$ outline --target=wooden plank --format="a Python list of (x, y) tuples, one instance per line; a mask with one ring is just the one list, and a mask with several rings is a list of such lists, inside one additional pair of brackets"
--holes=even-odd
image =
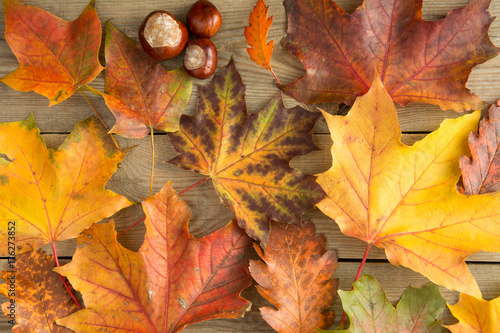
[[(121, 166), (109, 182), (107, 188), (119, 193), (136, 202), (140, 202), (143, 196), (149, 195), (150, 162), (151, 156), (150, 139), (132, 140), (116, 137), (121, 147), (127, 147), (136, 146), (122, 162)], [(191, 213), (190, 231), (197, 237), (203, 236), (223, 226), (232, 219), (233, 213), (227, 208), (222, 205), (211, 183), (206, 182), (182, 195), (188, 205)], [(155, 135), (156, 159), (154, 192), (158, 191), (167, 181), (172, 181), (172, 185), (178, 192), (188, 187), (204, 177), (199, 174), (175, 167), (163, 162), (177, 155), (168, 141), (167, 135)], [(316, 209), (305, 214), (304, 219), (310, 219), (316, 224), (318, 231), (326, 235), (330, 248), (338, 248), (340, 258), (349, 259), (361, 259), (365, 249), (365, 243), (357, 239), (343, 235), (335, 222)], [(331, 164), (330, 146), (331, 142), (329, 135), (315, 135), (315, 140), (320, 149), (305, 156), (293, 158), (291, 166), (311, 174), (316, 174), (327, 170)], [(123, 230), (143, 216), (142, 208), (138, 205), (123, 210), (114, 216), (118, 232)], [(145, 230), (142, 224), (120, 238), (120, 242), (129, 249), (136, 250), (141, 246)], [(76, 244), (75, 239), (58, 243), (58, 252), (60, 256), (73, 256)], [(477, 261), (500, 262), (500, 253), (478, 253), (468, 258), (468, 261)], [(62, 143), (67, 135), (53, 134), (45, 134), (44, 139), (49, 147), (56, 148)], [(422, 138), (422, 135), (403, 135), (404, 143), (410, 144)], [(385, 259), (385, 253), (379, 249), (373, 249), (370, 255), (371, 259)], [(50, 247), (46, 245), (45, 250), (51, 252)]]
[[(271, 305), (259, 295), (254, 285), (243, 291), (242, 296), (253, 303), (250, 312), (240, 319), (207, 321), (189, 326), (182, 332), (202, 332), (206, 333), (229, 332), (274, 332), (262, 319), (259, 312), (259, 307)], [(419, 287), (429, 282), (427, 279), (408, 269), (395, 267), (389, 264), (373, 263), (367, 263), (364, 268), (363, 273), (372, 275), (380, 282), (384, 289), (390, 302), (395, 305), (408, 285)], [(500, 265), (486, 264), (471, 264), (470, 268), (482, 290), (484, 299), (490, 300), (500, 295), (500, 286), (495, 279), (490, 277), (500, 275)], [(340, 278), (339, 289), (349, 291), (360, 263), (340, 262), (333, 277)], [(456, 304), (459, 296), (457, 292), (441, 288), (442, 296), (451, 304)], [(339, 323), (342, 311), (340, 298), (337, 296), (333, 306), (336, 316), (335, 321), (331, 328), (335, 328)], [(6, 317), (0, 316), (0, 332), (8, 332), (11, 326), (7, 322)], [(456, 322), (447, 308), (443, 316), (444, 324), (452, 324)], [(0, 260), (0, 270), (6, 270), (6, 260)], [(4, 297), (0, 295), (0, 303), (5, 301)], [(61, 264), (65, 264), (69, 260), (63, 260)]]
[[(213, 39), (219, 51), (219, 70), (233, 57), (247, 87), (246, 99), (249, 112), (255, 112), (263, 108), (280, 90), (275, 86), (272, 76), (265, 70), (255, 65), (248, 57), (243, 32), (250, 11), (253, 5), (252, 1), (238, 0), (226, 5), (224, 1), (220, 1), (224, 19), (224, 23), (219, 33)], [(0, 84), (0, 94), (2, 102), (0, 106), (0, 121), (13, 121), (25, 118), (33, 111), (42, 131), (68, 133), (75, 122), (84, 118), (93, 113), (82, 96), (76, 95), (58, 105), (48, 108), (48, 100), (34, 93), (23, 93), (12, 90), (4, 84)], [(102, 23), (110, 19), (119, 29), (136, 39), (137, 29), (143, 18), (152, 10), (166, 7), (181, 20), (191, 2), (186, 0), (168, 4), (168, 6), (158, 1), (134, 2), (123, 3), (115, 0), (97, 2), (97, 10)], [(286, 19), (282, 0), (271, 0), (267, 2), (274, 17), (274, 22), (268, 38), (276, 40), (273, 58), (273, 67), (283, 83), (290, 82), (304, 73), (302, 64), (285, 50), (278, 41), (286, 34)], [(400, 117), (401, 127), (404, 132), (425, 132), (435, 130), (443, 119), (461, 115), (454, 112), (445, 112), (434, 106), (417, 104), (404, 108), (398, 107)], [(500, 96), (500, 56), (474, 69), (467, 86), (486, 102), (494, 103)], [(29, 1), (34, 4), (66, 19), (74, 19), (84, 7), (85, 2), (73, 0), (63, 5), (56, 1)], [(424, 1), (424, 17), (428, 19), (437, 19), (443, 17), (450, 9), (466, 5), (467, 0), (448, 0), (444, 1)], [(16, 69), (19, 64), (4, 40), (0, 40), (0, 77)], [(114, 118), (103, 102), (102, 98), (94, 96), (90, 98), (109, 126), (114, 123)], [(500, 45), (500, 21), (494, 21), (490, 30), (490, 35), (494, 43)], [(188, 114), (196, 114), (196, 88), (184, 113)], [(351, 12), (361, 1), (343, 0), (338, 3)], [(91, 85), (97, 89), (103, 90), (105, 77), (101, 74)], [(181, 65), (182, 57), (162, 63), (170, 69)], [(491, 4), (490, 12), (494, 16), (500, 15), (500, 6), (496, 1)], [(315, 128), (315, 133), (328, 133), (326, 126), (321, 120)], [(292, 107), (298, 102), (285, 95), (286, 105)], [(4, 17), (0, 14), (0, 36), (3, 36), (4, 24)], [(207, 84), (209, 80), (195, 80), (200, 84)], [(58, 115), (57, 123), (54, 120), (54, 114)], [(307, 109), (316, 109), (313, 105)], [(322, 106), (328, 108), (333, 106)]]

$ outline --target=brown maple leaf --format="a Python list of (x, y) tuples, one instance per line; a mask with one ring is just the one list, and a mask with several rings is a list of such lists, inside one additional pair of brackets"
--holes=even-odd
[(331, 250), (325, 251), (326, 240), (323, 234), (315, 235), (315, 225), (310, 221), (306, 221), (301, 228), (297, 226), (285, 223), (272, 222), (269, 239), (265, 251), (259, 245), (255, 245), (257, 252), (264, 262), (252, 260), (250, 264), (250, 270), (253, 278), (259, 284), (257, 288), (260, 294), (278, 308), (277, 310), (264, 306), (260, 310), (264, 320), (278, 332), (301, 332), (306, 333), (315, 332), (315, 328), (327, 328), (334, 320), (333, 311), (327, 310), (333, 303), (338, 285), (338, 279), (333, 279), (332, 276), (337, 266), (337, 252)]
[(186, 325), (214, 318), (237, 318), (243, 316), (251, 304), (239, 296), (240, 292), (251, 284), (247, 257), (251, 239), (233, 222), (209, 235), (196, 240), (188, 233), (188, 222), (190, 215), (186, 205), (175, 193), (168, 183), (164, 188), (153, 197), (145, 200), (143, 206), (146, 216), (146, 233), (145, 240), (138, 253), (123, 248), (117, 241), (113, 222), (106, 224), (96, 224), (84, 231), (78, 239), (78, 247), (71, 263), (55, 270), (67, 277), (76, 290), (81, 292), (87, 308), (56, 322), (77, 332), (102, 331), (155, 333), (180, 332)]
[(495, 192), (500, 190), (500, 104), (490, 106), (489, 114), (489, 118), (483, 118), (480, 123), (479, 134), (472, 132), (469, 136), (469, 145), (472, 155), (472, 159), (467, 156), (460, 157), (460, 167), (462, 171), (463, 183), (463, 187), (459, 187), (461, 192), (468, 195)]
[(58, 274), (53, 271), (54, 265), (54, 260), (53, 256), (45, 254), (42, 250), (25, 252), (16, 256), (15, 271), (2, 271), (2, 277), (7, 284), (0, 284), (0, 293), (11, 300), (2, 304), (2, 310), (9, 320), (15, 321), (19, 324), (12, 327), (12, 332), (17, 333), (26, 332), (49, 333), (68, 333), (72, 331), (54, 323), (57, 319), (65, 317), (75, 312), (78, 308), (65, 288)]
[(76, 90), (80, 86), (90, 83), (103, 69), (98, 60), (98, 54), (101, 42), (101, 26), (95, 8), (95, 0), (91, 0), (89, 4), (75, 21), (67, 22), (39, 8), (23, 4), (16, 0), (3, 0), (6, 21), (5, 36), (6, 40), (13, 51), (16, 55), (20, 65), (18, 69), (0, 80), (12, 88), (21, 91), (34, 91), (50, 99), (50, 105), (56, 104), (70, 97)]
[[(24, 121), (0, 124), (0, 153), (7, 155), (8, 159), (0, 159), (0, 220), (14, 222), (16, 229), (15, 241), (18, 251), (27, 251), (26, 245), (30, 244), (35, 249), (45, 244), (76, 237), (93, 223), (101, 220), (132, 204), (125, 197), (104, 189), (105, 184), (115, 171), (119, 162), (125, 157), (126, 151), (117, 148), (101, 124), (92, 117), (77, 123), (74, 129), (58, 150), (47, 149), (32, 115), (31, 116)], [(8, 228), (1, 228), (0, 233), (0, 244), (8, 244)], [(7, 246), (2, 246), (0, 254), (7, 254)]]
[(318, 204), (319, 209), (335, 220), (344, 234), (356, 237), (368, 243), (368, 247), (375, 246), (383, 248), (390, 262), (395, 265), (403, 265), (421, 273), (432, 281), (447, 288), (480, 297), (481, 293), (464, 260), (468, 256), (481, 250), (495, 252), (500, 251), (500, 193), (474, 196), (466, 196), (459, 193), (456, 187), (460, 174), (458, 158), (467, 153), (467, 136), (471, 130), (476, 130), (480, 111), (456, 119), (445, 120), (440, 128), (411, 146), (400, 143), (401, 133), (394, 104), (377, 76), (368, 93), (358, 98), (346, 117), (324, 114), (332, 135), (332, 168), (319, 176), (318, 180), (328, 197)]
[(348, 14), (334, 2), (329, 0), (285, 0), (284, 4), (288, 17), (288, 33), (282, 42), (285, 47), (302, 61), (306, 69), (306, 75), (289, 84), (282, 86), (283, 90), (299, 101), (307, 103), (340, 102), (352, 105), (356, 97), (367, 93), (374, 76), (374, 71), (378, 72), (385, 87), (394, 101), (404, 106), (411, 102), (436, 104), (442, 109), (460, 111), (481, 108), (482, 103), (476, 95), (470, 93), (465, 84), (473, 67), (498, 55), (498, 50), (491, 42), (488, 36), (488, 29), (492, 20), (487, 11), (490, 0), (474, 0), (467, 7), (450, 11), (445, 19), (435, 22), (423, 21), (422, 16), (422, 0), (366, 0), (353, 14)]
[(198, 116), (182, 116), (180, 124), (181, 128), (179, 132), (169, 133), (170, 141), (179, 155), (167, 162), (210, 177), (218, 194), (233, 210), (240, 226), (244, 228), (251, 237), (263, 241), (267, 238), (270, 219), (298, 224), (302, 223), (300, 215), (324, 197), (324, 193), (315, 181), (315, 177), (291, 168), (288, 163), (292, 157), (306, 154), (316, 149), (312, 136), (312, 129), (319, 115), (297, 107), (290, 109), (284, 107), (281, 95), (272, 100), (268, 106), (259, 112), (247, 114), (244, 98), (245, 88), (232, 60), (224, 69), (215, 76), (209, 85), (199, 88)]
[(166, 71), (161, 64), (152, 58), (146, 53), (138, 42), (128, 37), (108, 22), (105, 46), (106, 60), (106, 77), (105, 94), (91, 88), (94, 93), (102, 94), (108, 106), (116, 118), (116, 123), (110, 132), (129, 138), (143, 138), (155, 128), (167, 132), (179, 130), (179, 120), (185, 107), (189, 100), (192, 89), (192, 78), (182, 69), (171, 71)]

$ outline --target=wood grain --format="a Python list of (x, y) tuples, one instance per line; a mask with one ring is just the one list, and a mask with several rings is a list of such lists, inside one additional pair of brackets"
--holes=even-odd
[[(247, 55), (243, 31), (255, 1), (243, 0), (212, 0), (222, 13), (224, 22), (220, 31), (213, 39), (219, 53), (218, 71), (233, 58), (246, 86), (246, 99), (249, 112), (258, 112), (279, 92), (270, 73), (254, 64)], [(47, 99), (34, 93), (21, 93), (0, 83), (0, 122), (18, 121), (33, 113), (49, 147), (57, 148), (78, 121), (93, 115), (93, 111), (82, 96), (78, 93), (62, 103), (49, 108)], [(193, 0), (162, 1), (156, 0), (140, 1), (96, 0), (96, 8), (102, 23), (109, 20), (119, 29), (136, 39), (137, 30), (143, 18), (150, 12), (157, 9), (166, 9), (182, 21)], [(137, 202), (149, 193), (149, 183), (151, 150), (149, 138), (130, 140), (116, 137), (121, 147), (136, 146), (125, 159), (107, 187)], [(317, 231), (326, 234), (329, 248), (338, 248), (340, 261), (335, 276), (340, 278), (340, 289), (349, 290), (365, 248), (364, 242), (343, 235), (335, 223), (316, 209), (303, 215), (316, 223)], [(222, 206), (210, 182), (206, 182), (181, 196), (189, 205), (191, 213), (190, 231), (197, 237), (205, 235), (226, 224), (234, 216), (230, 210)], [(395, 267), (383, 260), (385, 256), (381, 249), (372, 249), (368, 262), (363, 271), (376, 277), (382, 284), (392, 302), (397, 301), (409, 283), (418, 286), (428, 282), (424, 277), (408, 269)], [(412, 104), (405, 108), (397, 107), (405, 144), (411, 144), (437, 128), (443, 119), (460, 117), (459, 113), (442, 111), (433, 105)], [(286, 34), (286, 18), (282, 0), (266, 0), (270, 14), (275, 16), (268, 38), (276, 40), (272, 62), (273, 68), (282, 82), (287, 83), (304, 74), (302, 64), (281, 47), (279, 40)], [(197, 324), (185, 329), (186, 332), (274, 332), (261, 318), (257, 308), (268, 304), (252, 286), (243, 294), (255, 304), (246, 317), (239, 320), (216, 320)], [(201, 179), (200, 175), (162, 163), (175, 155), (166, 135), (159, 133), (155, 135), (157, 156), (154, 191), (158, 191), (168, 180), (178, 192)], [(468, 258), (470, 268), (477, 280), (486, 300), (500, 296), (500, 285), (497, 278), (500, 273), (500, 253), (478, 253)], [(473, 69), (467, 86), (485, 102), (494, 103), (500, 96), (500, 56)], [(291, 166), (313, 174), (328, 170), (331, 162), (329, 149), (331, 142), (325, 122), (320, 118), (314, 130), (316, 143), (320, 149), (305, 156), (293, 159)], [(31, 0), (27, 1), (67, 20), (75, 19), (87, 4), (86, 0)], [(424, 19), (433, 20), (443, 18), (450, 9), (466, 5), (470, 0), (424, 0)], [(3, 36), (5, 21), (0, 8), (0, 77), (16, 69), (18, 64)], [(141, 205), (136, 205), (117, 213), (114, 217), (119, 232), (143, 216)], [(132, 250), (138, 250), (143, 241), (145, 227), (141, 224), (119, 239), (121, 243)], [(102, 98), (86, 93), (110, 128), (115, 120)], [(72, 240), (57, 244), (59, 255), (68, 259), (74, 252), (76, 242)], [(338, 4), (350, 13), (361, 4), (363, 0), (338, 0)], [(500, 21), (495, 20), (489, 33), (494, 44), (500, 45)], [(197, 89), (195, 88), (185, 112), (190, 115), (196, 115)], [(458, 300), (458, 293), (442, 289), (444, 297), (452, 304)], [(493, 0), (490, 7), (491, 16), (500, 16), (500, 0)], [(182, 56), (162, 63), (169, 69), (181, 66)], [(101, 91), (104, 86), (104, 77), (101, 73), (91, 85)], [(341, 305), (338, 298), (334, 306), (337, 316), (334, 326), (338, 323), (341, 313)], [(5, 319), (0, 319), (0, 332), (9, 332), (10, 328)], [(339, 112), (336, 103), (319, 107), (334, 113)], [(299, 104), (288, 96), (284, 96), (286, 106), (291, 107)], [(447, 324), (455, 323), (447, 310), (444, 319)], [(210, 80), (194, 80), (198, 85), (206, 85)], [(0, 269), (6, 269), (6, 259), (0, 259)], [(303, 106), (312, 111), (319, 106)], [(103, 49), (100, 62), (104, 65)], [(45, 247), (49, 254), (52, 249)]]

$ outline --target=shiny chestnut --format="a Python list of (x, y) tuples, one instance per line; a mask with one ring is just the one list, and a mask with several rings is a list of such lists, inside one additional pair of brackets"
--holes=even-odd
[(205, 0), (198, 0), (189, 10), (186, 19), (189, 30), (195, 35), (199, 37), (210, 38), (214, 36), (218, 31), (222, 23), (222, 16), (218, 9), (209, 1)]
[(217, 66), (218, 61), (217, 50), (212, 41), (206, 38), (199, 38), (191, 40), (187, 44), (184, 60), (184, 67), (187, 73), (193, 77), (200, 79), (205, 79), (213, 74)]
[(139, 29), (139, 40), (144, 50), (155, 59), (160, 61), (172, 58), (178, 55), (183, 51), (188, 39), (188, 32), (186, 27), (182, 22), (178, 21), (168, 12), (158, 10), (150, 13), (144, 20)]

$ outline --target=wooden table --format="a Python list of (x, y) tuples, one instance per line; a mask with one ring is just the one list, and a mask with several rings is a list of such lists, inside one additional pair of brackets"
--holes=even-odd
[[(213, 39), (219, 51), (219, 70), (233, 57), (247, 89), (246, 99), (249, 112), (258, 112), (279, 92), (270, 73), (254, 64), (249, 58), (243, 33), (250, 12), (257, 1), (243, 0), (212, 0), (222, 12), (224, 22), (220, 31)], [(76, 122), (93, 115), (93, 110), (79, 93), (59, 104), (49, 108), (47, 99), (34, 93), (21, 93), (0, 83), (0, 122), (20, 121), (33, 113), (47, 145), (56, 149), (71, 131)], [(96, 8), (102, 23), (111, 20), (116, 27), (137, 40), (137, 30), (143, 18), (150, 12), (157, 9), (166, 9), (182, 21), (193, 0), (161, 1), (145, 1), (97, 0)], [(121, 147), (137, 146), (125, 159), (106, 187), (138, 202), (149, 193), (150, 161), (151, 156), (150, 139), (132, 140), (116, 137)], [(335, 275), (340, 279), (340, 289), (349, 290), (365, 249), (364, 242), (343, 235), (336, 224), (316, 209), (303, 215), (316, 223), (317, 231), (325, 234), (328, 240), (328, 248), (338, 248), (339, 262)], [(183, 195), (192, 213), (190, 231), (197, 237), (207, 234), (225, 225), (233, 216), (230, 210), (222, 206), (210, 182), (206, 182)], [(409, 284), (419, 286), (429, 282), (426, 278), (406, 268), (397, 268), (388, 262), (382, 250), (373, 248), (363, 272), (376, 276), (384, 288), (390, 301), (396, 302)], [(436, 129), (443, 119), (461, 116), (454, 112), (444, 112), (433, 106), (418, 104), (398, 109), (404, 142), (410, 144)], [(267, 0), (270, 14), (275, 16), (268, 39), (275, 39), (275, 49), (272, 60), (274, 70), (284, 84), (304, 74), (302, 64), (281, 47), (279, 41), (286, 33), (286, 16), (281, 0)], [(187, 332), (274, 332), (260, 317), (259, 307), (269, 304), (256, 291), (255, 286), (251, 286), (242, 294), (253, 302), (252, 310), (244, 318), (237, 320), (215, 320), (192, 325), (184, 330)], [(200, 175), (162, 163), (176, 155), (165, 134), (158, 132), (156, 136), (156, 167), (154, 193), (170, 180), (178, 192), (201, 179)], [(500, 254), (479, 253), (468, 258), (469, 266), (477, 281), (486, 300), (500, 296)], [(493, 104), (500, 96), (500, 56), (474, 69), (467, 86), (483, 100)], [(314, 130), (315, 141), (321, 150), (293, 160), (291, 165), (313, 175), (327, 170), (331, 163), (329, 148), (331, 142), (325, 122), (320, 118)], [(32, 0), (27, 1), (67, 20), (74, 20), (86, 5), (86, 1), (68, 0)], [(424, 19), (435, 20), (443, 18), (449, 10), (468, 4), (469, 0), (426, 0), (424, 4)], [(0, 77), (19, 67), (16, 58), (8, 46), (3, 36), (5, 22), (2, 8), (0, 18)], [(118, 233), (143, 216), (140, 204), (117, 213), (114, 217)], [(123, 245), (132, 250), (138, 250), (143, 240), (145, 230), (142, 224), (119, 239)], [(116, 121), (101, 97), (89, 95), (90, 99), (110, 128)], [(76, 241), (58, 243), (58, 252), (63, 263), (68, 262), (74, 252)], [(500, 46), (500, 19), (493, 22), (489, 34), (494, 44)], [(338, 0), (338, 4), (350, 13), (361, 4), (363, 0)], [(197, 87), (184, 113), (192, 115), (196, 114)], [(458, 300), (458, 293), (441, 288), (445, 298), (452, 304)], [(492, 16), (500, 16), (500, 0), (493, 0), (490, 9)], [(105, 77), (102, 73), (90, 85), (103, 91)], [(182, 61), (180, 57), (163, 63), (168, 69), (180, 66)], [(338, 297), (333, 307), (337, 315), (334, 327), (338, 324), (342, 310)], [(10, 332), (10, 327), (5, 318), (0, 320), (0, 332)], [(443, 321), (448, 324), (456, 322), (446, 309)], [(285, 103), (289, 107), (298, 103), (286, 96)], [(337, 107), (333, 104), (320, 106), (334, 112)], [(6, 269), (6, 259), (1, 258), (0, 269)], [(209, 80), (195, 82), (202, 86)], [(51, 253), (50, 247), (45, 247), (46, 252)]]

